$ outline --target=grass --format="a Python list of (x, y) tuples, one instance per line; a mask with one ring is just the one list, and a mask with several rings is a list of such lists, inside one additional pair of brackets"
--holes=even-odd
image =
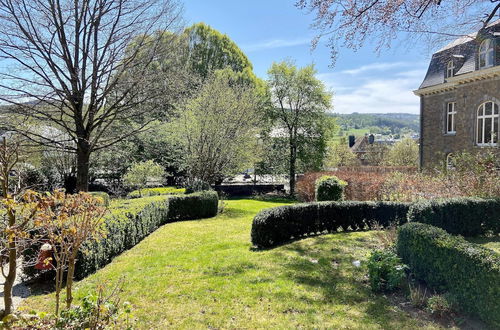
[[(77, 302), (99, 284), (105, 283), (111, 288), (123, 280), (122, 299), (132, 303), (138, 329), (188, 328), (334, 328), (393, 329), (438, 328), (438, 323), (413, 317), (391, 303), (388, 298), (372, 293), (369, 288), (364, 267), (357, 268), (352, 265), (353, 260), (366, 260), (368, 255), (379, 243), (374, 232), (339, 233), (305, 239), (273, 249), (260, 251), (252, 250), (249, 236), (252, 218), (260, 209), (281, 205), (281, 203), (241, 199), (226, 201), (225, 212), (214, 218), (198, 221), (189, 221), (167, 224), (156, 231), (132, 249), (115, 258), (112, 263), (77, 284)], [(53, 311), (53, 294), (33, 295), (24, 302), (24, 308), (48, 311)]]
[(481, 245), (486, 248), (490, 249), (496, 252), (496, 253), (500, 253), (500, 236), (490, 236), (486, 237), (475, 237), (465, 238), (470, 242), (475, 243)]

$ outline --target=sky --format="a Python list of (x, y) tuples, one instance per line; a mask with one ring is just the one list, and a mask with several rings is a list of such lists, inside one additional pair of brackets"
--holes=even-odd
[(314, 63), (318, 72), (317, 76), (333, 93), (333, 113), (387, 113), (392, 112), (419, 113), (419, 98), (413, 94), (424, 78), (431, 55), (428, 45), (415, 44), (410, 46), (405, 42), (396, 41), (391, 49), (383, 50), (379, 55), (374, 49), (373, 45), (368, 44), (356, 52), (346, 49), (341, 49), (334, 67), (331, 67), (330, 52), (324, 41), (315, 50), (311, 51), (311, 41), (317, 33), (310, 26), (313, 21), (313, 15), (294, 6), (296, 0), (184, 0), (185, 18), (187, 24), (203, 22), (229, 36), (245, 53), (253, 64), (255, 73), (265, 80), (267, 71), (273, 62), (288, 59), (294, 60), (299, 67)]

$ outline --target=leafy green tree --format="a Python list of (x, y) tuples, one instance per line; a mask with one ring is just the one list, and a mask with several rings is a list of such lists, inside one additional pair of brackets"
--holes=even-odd
[(418, 166), (419, 152), (419, 147), (417, 143), (413, 140), (409, 138), (405, 138), (394, 145), (387, 153), (383, 162), (384, 165), (395, 166)]
[(123, 180), (125, 184), (131, 187), (142, 189), (144, 187), (150, 182), (157, 182), (162, 180), (165, 175), (165, 171), (162, 167), (151, 160), (147, 160), (149, 161), (134, 163), (124, 176)]
[(359, 161), (355, 154), (351, 150), (348, 145), (347, 140), (344, 136), (338, 141), (330, 141), (328, 144), (327, 154), (324, 163), (325, 167), (330, 168), (344, 166), (352, 166), (359, 165)]
[[(307, 154), (308, 148), (301, 148), (312, 141), (319, 143), (324, 155), (326, 147), (326, 135), (330, 123), (327, 119), (326, 112), (331, 106), (331, 93), (327, 91), (323, 83), (315, 77), (316, 71), (313, 64), (302, 68), (297, 68), (293, 62), (288, 60), (277, 63), (273, 63), (268, 72), (268, 82), (271, 93), (272, 106), (268, 110), (268, 116), (274, 124), (275, 129), (281, 130), (288, 141), (288, 169), (291, 196), (295, 193), (295, 188), (298, 153), (300, 148)], [(318, 165), (322, 166), (323, 158)]]
[(228, 176), (236, 174), (252, 166), (257, 156), (257, 135), (260, 118), (258, 112), (262, 105), (262, 100), (258, 95), (256, 89), (244, 84), (240, 84), (234, 80), (234, 74), (231, 70), (227, 69), (215, 73), (207, 80), (196, 97), (188, 101), (178, 120), (173, 123), (172, 131), (177, 132), (178, 140), (183, 146), (186, 167), (190, 177), (213, 183), (219, 182)]

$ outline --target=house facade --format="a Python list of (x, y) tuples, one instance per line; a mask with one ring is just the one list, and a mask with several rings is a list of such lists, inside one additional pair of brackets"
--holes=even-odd
[(500, 21), (491, 25), (484, 31), (458, 39), (437, 52), (433, 55), (425, 78), (418, 90), (413, 92), (420, 97), (420, 118), (421, 122), (420, 143), (420, 167), (424, 169), (451, 163), (453, 154), (463, 151), (475, 152), (490, 150), (500, 157), (500, 51)]

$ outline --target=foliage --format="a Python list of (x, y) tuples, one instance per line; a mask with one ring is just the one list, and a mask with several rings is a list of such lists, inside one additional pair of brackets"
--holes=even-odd
[(418, 284), (416, 285), (409, 284), (409, 297), (410, 301), (414, 307), (421, 308), (427, 305), (427, 288), (424, 288)]
[(448, 301), (444, 295), (434, 295), (430, 297), (429, 297), (427, 301), (427, 310), (432, 314), (437, 316), (442, 317), (447, 314), (451, 311), (451, 305)]
[(500, 233), (500, 223), (499, 219), (500, 209), (500, 199), (495, 199), (486, 200), (469, 198), (454, 198), (456, 199), (421, 201), (417, 203), (413, 203), (408, 212), (408, 220), (411, 221), (424, 223), (442, 228), (451, 234), (469, 236), (483, 235), (489, 233), (497, 234)]
[(19, 314), (9, 320), (0, 323), (0, 327), (4, 326), (9, 329), (75, 329), (132, 329), (131, 314), (132, 311), (130, 303), (126, 302), (121, 303), (117, 294), (119, 290), (113, 290), (110, 294), (105, 294), (103, 285), (98, 286), (97, 294), (88, 294), (82, 300), (81, 304), (62, 311), (59, 316), (45, 313), (32, 311), (28, 314)]
[(212, 190), (211, 186), (209, 183), (199, 179), (195, 178), (189, 178), (184, 182), (185, 187), (185, 191), (187, 194), (192, 193)]
[(419, 114), (397, 113), (376, 114), (364, 113), (360, 113), (344, 114), (336, 113), (332, 115), (336, 120), (342, 131), (347, 131), (347, 135), (353, 129), (369, 129), (368, 133), (377, 133), (377, 129), (382, 132), (385, 131), (389, 134), (400, 134), (405, 131), (412, 132), (418, 132), (420, 127)]
[(407, 267), (402, 263), (400, 258), (396, 254), (395, 252), (390, 249), (383, 250), (375, 250), (370, 256), (367, 263), (369, 279), (370, 279), (370, 285), (373, 291), (391, 291), (400, 288), (406, 276), (405, 272)]
[(256, 215), (252, 223), (251, 238), (253, 245), (262, 248), (272, 247), (286, 242), (290, 240), (316, 234), (337, 232), (339, 230), (361, 230), (374, 227), (388, 227), (394, 224), (401, 224), (406, 222), (406, 216), (410, 205), (406, 203), (380, 202), (317, 202), (278, 207), (262, 211)]
[(148, 188), (137, 190), (131, 192), (126, 196), (129, 198), (136, 198), (153, 196), (166, 195), (174, 195), (187, 193), (186, 189), (184, 188), (168, 187), (159, 187), (155, 188)]
[[(352, 260), (359, 260), (363, 263), (379, 243), (373, 231), (357, 232), (341, 232), (329, 235), (312, 237), (269, 250), (257, 251), (251, 249), (248, 240), (250, 224), (256, 213), (263, 209), (283, 205), (284, 201), (258, 201), (251, 199), (228, 199), (225, 212), (214, 218), (203, 221), (186, 221), (172, 223), (162, 227), (132, 249), (115, 258), (108, 266), (79, 282), (77, 300), (81, 299), (95, 290), (96, 283), (105, 283), (110, 286), (123, 282), (120, 298), (130, 302), (133, 308), (134, 327), (138, 329), (153, 329), (174, 328), (191, 329), (215, 327), (222, 329), (287, 329), (291, 327), (341, 329), (442, 329), (442, 324), (419, 313), (408, 313), (405, 309), (395, 306), (391, 298), (372, 293), (365, 279), (366, 268), (352, 266)], [(51, 310), (52, 294), (43, 293), (26, 298), (23, 303), (24, 309)]]
[(98, 241), (104, 237), (103, 224), (103, 217), (106, 211), (102, 206), (102, 202), (96, 199), (86, 192), (73, 195), (66, 194), (62, 191), (56, 191), (43, 198), (40, 204), (41, 211), (36, 220), (37, 224), (45, 242), (51, 246), (51, 257), (39, 261), (51, 265), (56, 272), (55, 295), (56, 303), (55, 314), (59, 315), (59, 308), (60, 294), (63, 284), (66, 283), (66, 309), (70, 308), (73, 300), (72, 291), (73, 279), (77, 257), (85, 243), (91, 240)]
[[(155, 182), (157, 183), (162, 181), (166, 173), (162, 167), (151, 160), (147, 160), (149, 161), (135, 163), (131, 166), (123, 178), (124, 183), (130, 187), (141, 188), (145, 187), (148, 183)], [(141, 189), (138, 190), (141, 192)]]
[[(289, 153), (288, 154), (290, 194), (295, 195), (295, 186), (296, 164), (299, 150), (305, 144), (313, 143), (318, 145), (321, 157), (318, 164), (322, 165), (328, 137), (328, 132), (331, 127), (331, 121), (327, 119), (325, 112), (331, 105), (331, 95), (320, 80), (315, 77), (316, 71), (313, 64), (299, 69), (292, 61), (283, 61), (278, 63), (273, 63), (268, 72), (268, 82), (271, 93), (272, 106), (268, 108), (267, 115), (270, 119), (275, 129), (283, 131), (283, 135), (287, 141)], [(304, 148), (306, 154), (308, 149)]]
[(334, 176), (321, 176), (316, 182), (316, 201), (339, 201), (343, 199), (344, 187), (348, 185), (345, 181), (341, 180)]
[(383, 160), (383, 164), (389, 166), (418, 166), (419, 154), (419, 146), (414, 140), (409, 138), (405, 138), (398, 142), (393, 146), (389, 149)]
[(340, 171), (326, 172), (315, 172), (307, 173), (300, 177), (297, 182), (297, 198), (302, 201), (307, 202), (314, 201), (316, 195), (315, 183), (317, 179), (325, 175), (333, 175), (348, 183), (344, 190), (344, 196), (346, 200), (383, 200), (383, 196), (380, 190), (384, 184), (388, 175), (387, 173), (373, 172), (361, 172), (346, 170), (338, 170)]
[(355, 166), (359, 164), (359, 160), (349, 147), (346, 139), (341, 137), (340, 141), (331, 141), (328, 143), (327, 152), (324, 162), (324, 167), (329, 168), (334, 168), (342, 166)]
[(99, 191), (94, 191), (96, 192), (90, 192), (89, 194), (94, 197), (98, 199), (102, 200), (102, 205), (105, 205), (103, 206), (108, 207), (110, 204), (110, 197), (108, 193)]
[(488, 151), (471, 153), (465, 151), (463, 152), (454, 154), (453, 161), (453, 169), (447, 169), (441, 165), (433, 170), (427, 172), (410, 174), (399, 173), (395, 173), (389, 176), (383, 187), (380, 189), (385, 199), (405, 201), (412, 201), (422, 199), (449, 198), (458, 197), (470, 197), (493, 198), (500, 196), (500, 178), (497, 168), (500, 168), (500, 163), (498, 157), (493, 153)]
[(439, 228), (427, 224), (417, 223), (410, 223), (402, 226), (399, 231), (397, 245), (398, 254), (418, 280), (425, 281), (429, 287), (438, 290), (446, 290), (456, 303), (465, 311), (476, 315), (495, 326), (500, 326), (500, 307), (498, 303), (500, 296), (500, 255), (479, 245), (467, 242), (461, 236), (454, 236)]
[(217, 215), (218, 209), (218, 194), (214, 191), (203, 191), (201, 192), (185, 195), (171, 196), (168, 201), (169, 207), (168, 217), (169, 221), (199, 219), (212, 217)]
[(233, 72), (227, 69), (210, 76), (196, 96), (187, 102), (184, 110), (179, 114), (179, 118), (173, 124), (178, 135), (178, 141), (182, 146), (184, 152), (187, 171), (190, 177), (213, 183), (222, 181), (225, 177), (234, 175), (251, 166), (256, 159), (257, 128), (260, 120), (258, 113), (262, 101), (257, 94), (255, 88), (243, 85), (233, 80)]

